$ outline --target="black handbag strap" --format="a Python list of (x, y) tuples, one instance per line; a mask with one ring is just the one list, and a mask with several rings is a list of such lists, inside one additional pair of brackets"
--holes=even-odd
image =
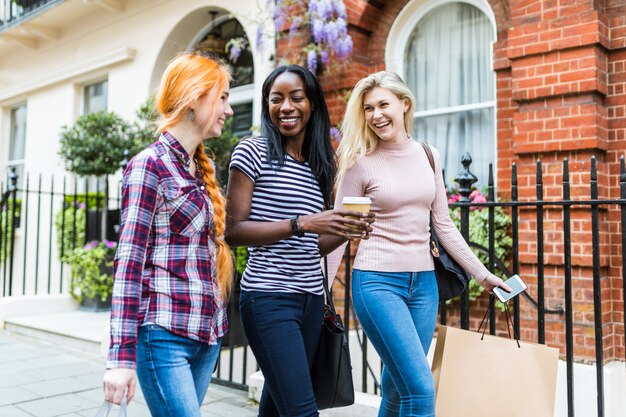
[(324, 262), (323, 281), (323, 285), (325, 293), (326, 300), (325, 304), (326, 304), (333, 315), (336, 315), (335, 310), (329, 288), (328, 265), (328, 261), (326, 256), (323, 260)]

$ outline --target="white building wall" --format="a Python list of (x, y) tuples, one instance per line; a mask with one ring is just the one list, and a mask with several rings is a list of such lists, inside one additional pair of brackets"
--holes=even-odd
[[(53, 29), (48, 39), (42, 37), (35, 48), (3, 39), (0, 32), (0, 173), (4, 182), (8, 155), (10, 108), (19, 103), (27, 103), (27, 123), (25, 157), (25, 172), (30, 173), (30, 189), (36, 189), (38, 175), (42, 175), (43, 190), (50, 191), (50, 177), (55, 176), (55, 192), (61, 192), (63, 177), (68, 177), (68, 187), (73, 187), (72, 175), (66, 173), (62, 161), (58, 155), (60, 130), (63, 125), (71, 125), (83, 111), (83, 87), (85, 83), (108, 79), (108, 110), (113, 111), (129, 121), (134, 120), (136, 111), (155, 89), (161, 74), (167, 63), (176, 53), (186, 50), (191, 42), (210, 22), (209, 10), (220, 9), (237, 17), (247, 33), (255, 60), (255, 73), (253, 123), (258, 124), (260, 113), (260, 86), (274, 64), (267, 58), (273, 54), (273, 40), (267, 39), (262, 53), (255, 48), (255, 34), (259, 19), (257, 0), (123, 0), (123, 11), (106, 10), (92, 3), (65, 2), (24, 25), (46, 26)], [(41, 279), (48, 280), (48, 253), (52, 253), (52, 276), (60, 269), (56, 255), (56, 229), (49, 227), (49, 197), (43, 197), (41, 208), (41, 224), (38, 239), (36, 232), (37, 199), (31, 196), (28, 206), (29, 225), (26, 249), (24, 245), (25, 234), (22, 226), (16, 233), (13, 290), (20, 293), (24, 274), (27, 281), (26, 289), (34, 287), (33, 260), (28, 262), (25, 275), (22, 264), (23, 256), (33, 257), (37, 249), (41, 258), (38, 268), (39, 292), (43, 290)], [(59, 196), (53, 204), (53, 211), (60, 209), (61, 200)], [(0, 282), (3, 276), (2, 265), (0, 261)], [(117, 178), (112, 178), (112, 184), (117, 184)], [(56, 281), (52, 288), (59, 287)]]

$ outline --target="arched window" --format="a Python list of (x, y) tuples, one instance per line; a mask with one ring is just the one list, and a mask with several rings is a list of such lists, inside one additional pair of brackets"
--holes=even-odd
[(432, 144), (440, 151), (447, 182), (461, 170), (460, 157), (465, 151), (470, 152), (473, 160), (471, 170), (484, 186), (488, 179), (488, 164), (495, 161), (495, 87), (491, 46), (494, 39), (493, 25), (483, 11), (471, 4), (462, 2), (450, 2), (431, 9), (420, 18), (409, 36), (404, 53), (403, 68), (405, 79), (416, 97), (416, 110), (414, 114), (414, 137)]
[(192, 43), (192, 50), (203, 50), (223, 60), (228, 66), (233, 79), (231, 86), (229, 100), (234, 112), (232, 127), (233, 133), (240, 138), (251, 134), (251, 127), (253, 123), (254, 65), (252, 53), (249, 48), (242, 48), (236, 58), (232, 60), (225, 48), (232, 39), (239, 39), (247, 43), (248, 42), (245, 31), (237, 19), (225, 14), (217, 18), (218, 11), (210, 11), (211, 17), (209, 23)]

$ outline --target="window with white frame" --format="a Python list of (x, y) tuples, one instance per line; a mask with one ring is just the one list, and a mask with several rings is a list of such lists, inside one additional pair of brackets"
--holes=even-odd
[(436, 6), (422, 16), (413, 29), (405, 48), (403, 69), (406, 81), (416, 98), (413, 132), (415, 138), (432, 144), (439, 150), (448, 183), (462, 168), (459, 157), (468, 150), (473, 160), (471, 170), (478, 178), (480, 184), (488, 184), (488, 164), (495, 161), (495, 79), (492, 67), (492, 43), (494, 39), (494, 28), (488, 16), (479, 8), (464, 2), (452, 2), (441, 5)]
[(103, 80), (97, 82), (86, 84), (83, 89), (84, 103), (84, 114), (95, 112), (103, 111), (107, 110), (108, 92), (108, 80)]
[(10, 129), (8, 153), (7, 168), (7, 180), (8, 178), (8, 173), (13, 167), (18, 177), (18, 188), (20, 188), (23, 183), (25, 151), (26, 138), (27, 108), (26, 104), (21, 104), (10, 109)]
[[(108, 80), (102, 80), (100, 81), (88, 83), (83, 86), (83, 114), (87, 114), (102, 111), (106, 111), (108, 108)], [(88, 179), (81, 179), (81, 187), (85, 187), (83, 181), (88, 181), (88, 189), (94, 191), (104, 191), (105, 187), (104, 181), (100, 180), (95, 177), (89, 177)]]

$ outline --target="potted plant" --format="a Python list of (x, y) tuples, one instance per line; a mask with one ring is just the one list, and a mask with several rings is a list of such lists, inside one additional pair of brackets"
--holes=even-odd
[(124, 151), (132, 147), (127, 135), (130, 126), (119, 116), (113, 112), (100, 111), (83, 115), (77, 119), (73, 126), (63, 126), (61, 134), (59, 155), (64, 159), (67, 171), (83, 176), (101, 176), (113, 174), (119, 170), (119, 164), (124, 158)]
[[(101, 111), (87, 114), (80, 116), (72, 126), (63, 126), (60, 136), (60, 147), (59, 154), (63, 160), (68, 171), (82, 177), (104, 177), (105, 193), (105, 202), (108, 198), (108, 183), (107, 176), (116, 173), (120, 168), (120, 163), (125, 157), (125, 151), (132, 148), (132, 142), (128, 137), (130, 125), (114, 112)], [(96, 204), (95, 209), (89, 204), (87, 208), (86, 225), (96, 225), (95, 229), (86, 227), (86, 240), (100, 240), (104, 237), (102, 224), (107, 208), (106, 202), (101, 211), (100, 204)]]
[(90, 242), (82, 247), (76, 248), (65, 255), (63, 259), (70, 267), (71, 276), (70, 283), (70, 295), (82, 304), (80, 308), (93, 311), (100, 311), (110, 308), (113, 285), (113, 261), (117, 244), (108, 240)]

